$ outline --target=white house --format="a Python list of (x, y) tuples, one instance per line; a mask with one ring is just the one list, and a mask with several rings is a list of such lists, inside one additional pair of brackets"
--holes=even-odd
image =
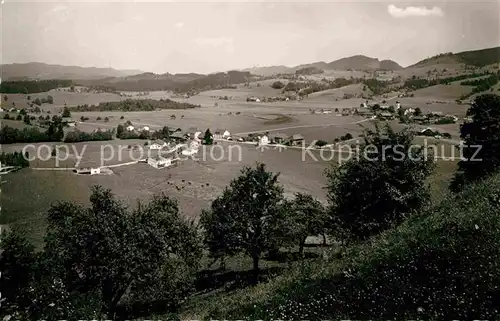
[(148, 126), (144, 126), (142, 129), (142, 131), (150, 131), (150, 128)]
[(154, 150), (160, 150), (167, 146), (167, 143), (161, 140), (155, 140), (149, 147), (149, 149)]
[(222, 134), (222, 138), (227, 139), (231, 137), (229, 136), (231, 136), (229, 131), (227, 130), (225, 130)]
[(132, 131), (136, 128), (134, 126), (130, 125), (126, 127), (127, 131)]
[(157, 168), (162, 168), (171, 166), (172, 164), (172, 159), (170, 158), (164, 158), (160, 156), (155, 156), (157, 157), (149, 158), (148, 159), (148, 164), (153, 167), (159, 169)]
[(405, 110), (404, 113), (405, 116), (408, 115), (414, 114), (415, 113), (415, 109), (411, 108), (409, 108)]
[(401, 107), (401, 106), (400, 102), (396, 102), (396, 110), (400, 109)]
[(90, 170), (90, 174), (93, 175), (100, 174), (101, 172), (101, 168), (99, 167), (97, 168), (91, 168)]
[(269, 138), (267, 135), (263, 135), (262, 137), (259, 137), (259, 143), (258, 141), (259, 146), (264, 146), (269, 144), (270, 143)]

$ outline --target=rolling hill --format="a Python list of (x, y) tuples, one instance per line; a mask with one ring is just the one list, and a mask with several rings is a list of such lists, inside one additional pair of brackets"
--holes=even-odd
[(382, 70), (393, 71), (402, 69), (403, 67), (391, 60), (381, 60), (361, 55), (354, 55), (356, 56), (347, 57), (336, 60), (329, 63), (323, 61), (300, 65), (292, 67), (282, 66), (284, 65), (276, 66), (258, 67), (243, 69), (256, 75), (269, 76), (280, 74), (292, 74), (300, 70), (308, 68), (313, 68), (323, 70), (367, 70), (365, 71)]
[(379, 59), (375, 58), (368, 57), (363, 55), (356, 55), (350, 57), (342, 58), (329, 63), (327, 68), (334, 70), (369, 70), (367, 71), (376, 70), (398, 70), (403, 68), (395, 62), (391, 60), (384, 60), (380, 61)]
[(54, 65), (36, 62), (32, 62), (28, 63), (18, 63), (1, 65), (1, 76), (2, 80), (27, 80), (64, 79), (83, 79), (87, 80), (92, 79), (99, 79), (109, 77), (120, 77), (143, 73), (143, 71), (135, 70), (119, 70), (111, 68), (84, 67), (72, 66)]
[(443, 53), (420, 61), (415, 64), (408, 67), (409, 68), (418, 68), (441, 64), (463, 64), (470, 65), (478, 67), (482, 67), (493, 64), (500, 63), (500, 47), (493, 47), (495, 48), (490, 48), (478, 50), (467, 51), (456, 53)]
[(143, 73), (131, 76), (110, 78), (95, 80), (76, 80), (78, 84), (86, 86), (101, 86), (110, 88), (121, 91), (141, 91), (174, 90), (182, 92), (186, 92), (190, 90), (199, 90), (216, 89), (226, 87), (232, 85), (251, 81), (253, 77), (250, 72), (232, 71), (217, 73), (206, 75), (192, 73), (188, 74), (165, 74)]

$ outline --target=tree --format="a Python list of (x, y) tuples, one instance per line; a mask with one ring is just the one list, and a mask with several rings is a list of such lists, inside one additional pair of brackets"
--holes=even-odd
[(120, 118), (121, 120), (124, 119), (124, 116), (121, 116)]
[(460, 131), (462, 140), (464, 140), (463, 153), (464, 160), (459, 161), (457, 173), (455, 175), (450, 186), (452, 191), (459, 191), (466, 185), (470, 183), (484, 178), (490, 175), (499, 169), (500, 165), (500, 156), (498, 152), (500, 145), (500, 96), (491, 94), (486, 94), (477, 97), (467, 112), (467, 116), (472, 118), (472, 122), (462, 124)]
[(429, 189), (424, 180), (432, 173), (434, 164), (432, 157), (426, 157), (423, 148), (415, 148), (412, 144), (414, 136), (409, 130), (394, 132), (388, 124), (381, 130), (376, 126), (374, 131), (366, 130), (364, 143), (360, 147), (362, 157), (355, 157), (338, 167), (333, 167), (327, 171), (328, 183), (327, 187), (330, 206), (330, 221), (333, 226), (338, 226), (343, 239), (350, 241), (363, 240), (386, 229), (392, 225), (401, 222), (404, 218), (415, 210), (422, 208), (429, 201)]
[(207, 129), (204, 135), (203, 140), (203, 144), (208, 145), (212, 145), (213, 143), (213, 136), (210, 131), (210, 129)]
[(319, 141), (316, 141), (315, 145), (319, 147), (322, 147), (328, 144), (326, 141), (322, 140), (317, 140)]
[(121, 124), (120, 123), (117, 127), (116, 134), (118, 138), (120, 138), (124, 132), (124, 126)]
[(5, 120), (9, 120), (10, 118), (9, 114), (5, 114), (4, 117)]
[(223, 271), (225, 268), (225, 258), (236, 254), (241, 249), (238, 240), (238, 223), (234, 216), (227, 215), (236, 211), (232, 198), (232, 193), (227, 187), (221, 196), (213, 201), (209, 210), (202, 210), (200, 220), (200, 224), (204, 232), (204, 243), (209, 251), (209, 256), (216, 260), (220, 260), (220, 266)]
[(53, 97), (50, 95), (47, 96), (47, 101), (49, 104), (53, 104)]
[(274, 89), (281, 89), (285, 87), (285, 85), (280, 81), (276, 81), (272, 83), (271, 86)]
[(16, 118), (17, 121), (19, 121), (23, 120), (23, 118), (19, 113)]
[(290, 209), (285, 217), (286, 217), (286, 224), (282, 227), (290, 230), (289, 234), (299, 247), (299, 255), (303, 257), (303, 251), (306, 240), (308, 236), (316, 236), (324, 233), (327, 221), (325, 209), (321, 203), (309, 194), (297, 193), (295, 198), (291, 203)]
[(29, 101), (31, 100), (31, 96), (29, 94), (27, 97), (28, 102)]
[(68, 118), (71, 117), (71, 113), (68, 107), (65, 106), (63, 109), (62, 117)]
[(417, 116), (421, 116), (422, 114), (422, 112), (420, 108), (418, 106), (415, 110), (414, 115)]
[(5, 96), (3, 97), (5, 102), (9, 101), (8, 100), (8, 96), (7, 95), (3, 95)]
[(25, 124), (29, 125), (31, 124), (30, 117), (27, 115), (25, 115), (23, 119), (23, 120)]
[(85, 121), (85, 117), (83, 116), (82, 115), (80, 119), (82, 123), (83, 122)]
[(391, 113), (395, 113), (395, 107), (391, 105), (391, 107), (390, 105), (388, 111)]
[(224, 193), (214, 201), (211, 211), (203, 214), (202, 224), (205, 231), (205, 243), (209, 245), (212, 257), (220, 257), (224, 255), (231, 255), (237, 252), (244, 252), (252, 258), (254, 274), (257, 278), (259, 271), (259, 262), (263, 253), (276, 247), (275, 232), (278, 228), (282, 213), (280, 206), (283, 200), (283, 187), (277, 183), (279, 174), (267, 172), (264, 164), (257, 164), (255, 168), (243, 167), (240, 176), (232, 181)]
[(107, 117), (105, 117), (104, 120), (104, 122), (109, 122), (109, 118)]
[[(182, 219), (179, 212), (177, 202), (163, 195), (156, 196), (147, 204), (141, 204), (133, 211), (128, 210), (110, 191), (94, 185), (90, 198), (91, 207), (87, 208), (67, 202), (61, 202), (51, 207), (48, 214), (48, 227), (44, 252), (49, 253), (54, 264), (63, 269), (61, 273), (67, 289), (84, 294), (97, 290), (103, 301), (103, 312), (111, 316), (115, 314), (120, 301), (139, 302), (162, 298), (169, 304), (175, 305), (188, 293), (192, 279), (188, 276), (197, 269), (201, 249), (199, 245), (198, 235), (193, 223)], [(179, 275), (185, 275), (186, 279), (179, 279)]]

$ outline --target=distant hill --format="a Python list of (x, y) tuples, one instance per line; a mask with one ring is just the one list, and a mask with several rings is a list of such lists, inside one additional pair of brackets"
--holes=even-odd
[(171, 90), (185, 92), (192, 90), (198, 91), (202, 90), (222, 88), (233, 85), (250, 81), (254, 78), (250, 72), (236, 71), (229, 71), (226, 73), (217, 73), (206, 75), (192, 73), (186, 74), (165, 74), (143, 73), (132, 76), (109, 78), (98, 80), (80, 80), (76, 82), (85, 86), (101, 86), (111, 88), (120, 91), (142, 91)]
[(248, 72), (249, 72), (256, 75), (266, 76), (270, 76), (280, 74), (290, 74), (295, 72), (295, 68), (289, 67), (282, 65), (277, 65), (279, 66), (274, 66), (256, 67), (244, 69), (241, 71)]
[(391, 60), (383, 60), (381, 61), (376, 58), (372, 58), (361, 55), (355, 55), (357, 56), (352, 56), (333, 61), (329, 63), (323, 61), (300, 65), (292, 67), (282, 66), (284, 65), (276, 66), (259, 67), (244, 69), (244, 71), (248, 71), (255, 75), (268, 76), (279, 74), (292, 74), (300, 70), (307, 68), (313, 68), (325, 71), (326, 70), (364, 70), (368, 71), (379, 70), (383, 70), (392, 71), (404, 68), (397, 63)]
[(403, 68), (395, 62), (391, 60), (384, 60), (380, 61), (379, 59), (375, 58), (368, 57), (363, 55), (357, 55), (349, 57), (343, 58), (329, 63), (328, 65), (328, 69), (335, 70), (369, 70), (367, 71), (376, 70), (398, 70)]
[(297, 70), (295, 72), (296, 75), (309, 75), (320, 74), (324, 73), (324, 70), (318, 68), (313, 66), (309, 67), (305, 67)]
[(478, 50), (467, 51), (456, 53), (445, 53), (434, 56), (420, 61), (413, 65), (407, 68), (426, 67), (439, 64), (465, 64), (474, 66), (478, 67), (482, 67), (496, 63), (500, 63), (500, 47), (493, 47), (495, 48), (490, 48)]
[(118, 70), (110, 68), (85, 67), (73, 66), (54, 65), (36, 62), (32, 62), (30, 63), (18, 63), (1, 65), (1, 74), (2, 80), (33, 80), (37, 79), (41, 80), (54, 79), (97, 79), (109, 77), (120, 77), (143, 73), (143, 71), (135, 70)]

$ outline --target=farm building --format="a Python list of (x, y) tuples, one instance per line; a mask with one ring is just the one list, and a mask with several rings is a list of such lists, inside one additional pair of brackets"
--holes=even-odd
[(68, 125), (70, 127), (74, 127), (76, 126), (76, 122), (70, 117), (63, 117), (61, 121), (64, 124)]
[(285, 143), (288, 137), (286, 134), (281, 133), (277, 133), (270, 136), (270, 141), (277, 144), (281, 144)]
[(221, 129), (217, 129), (214, 133), (214, 138), (217, 139), (229, 139), (231, 136), (229, 131), (227, 130)]
[(192, 127), (188, 129), (187, 134), (189, 138), (194, 139), (200, 139), (199, 136), (203, 133), (198, 128)]
[(261, 146), (264, 146), (269, 144), (270, 142), (269, 137), (266, 135), (264, 135), (260, 137), (259, 138), (258, 144)]
[(154, 150), (160, 150), (169, 145), (165, 142), (161, 140), (156, 140), (149, 145), (149, 149)]
[(300, 134), (295, 134), (290, 137), (288, 142), (289, 142), (290, 145), (299, 145), (303, 144), (304, 140), (304, 137)]
[(101, 168), (99, 167), (80, 167), (82, 168), (78, 168), (74, 171), (78, 174), (96, 175), (101, 173)]
[(157, 156), (149, 158), (148, 159), (148, 164), (153, 167), (159, 169), (159, 168), (163, 168), (171, 166), (173, 163), (173, 159), (169, 157), (170, 158), (165, 158), (161, 156), (157, 155)]
[(381, 119), (390, 120), (391, 120), (395, 117), (394, 116), (392, 113), (388, 112), (384, 112), (380, 113), (378, 117)]
[(150, 128), (148, 126), (144, 126), (142, 129), (142, 131), (150, 131)]
[(181, 131), (176, 131), (170, 135), (170, 138), (178, 142), (182, 141), (186, 141), (188, 137), (189, 136), (185, 133)]
[(134, 126), (130, 125), (126, 127), (127, 131), (132, 131), (136, 128)]

